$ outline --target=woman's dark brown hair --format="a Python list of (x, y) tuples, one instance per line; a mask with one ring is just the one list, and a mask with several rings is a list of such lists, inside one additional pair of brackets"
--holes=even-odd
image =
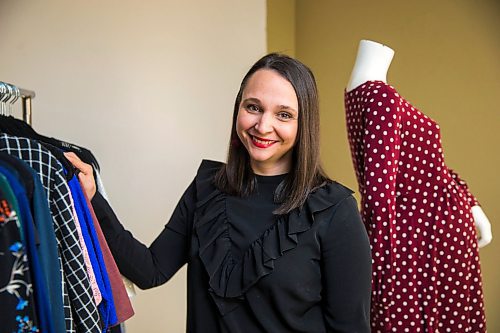
[(285, 55), (271, 53), (258, 60), (251, 68), (243, 79), (235, 101), (230, 141), (227, 162), (217, 173), (215, 179), (215, 184), (220, 190), (229, 194), (243, 197), (249, 195), (255, 188), (256, 180), (250, 164), (249, 154), (237, 135), (236, 128), (236, 121), (244, 89), (250, 77), (257, 71), (262, 69), (273, 70), (291, 83), (297, 96), (299, 106), (298, 115), (298, 127), (297, 140), (292, 152), (292, 165), (289, 173), (275, 193), (275, 199), (282, 205), (273, 213), (278, 214), (285, 214), (303, 205), (310, 193), (329, 180), (321, 167), (319, 155), (320, 146), (319, 137), (319, 105), (317, 88), (314, 76), (309, 68), (297, 60)]

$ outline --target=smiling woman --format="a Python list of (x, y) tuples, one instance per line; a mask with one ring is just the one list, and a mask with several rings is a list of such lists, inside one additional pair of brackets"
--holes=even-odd
[(269, 175), (288, 173), (276, 194), (277, 198), (282, 204), (276, 212), (287, 213), (305, 203), (308, 194), (318, 187), (325, 184), (329, 179), (322, 169), (319, 154), (319, 106), (317, 88), (314, 76), (309, 68), (295, 59), (284, 55), (273, 53), (262, 58), (254, 64), (243, 79), (236, 98), (233, 115), (233, 123), (227, 165), (220, 169), (216, 177), (216, 185), (226, 192), (240, 196), (247, 196), (254, 190), (255, 184), (254, 174)]
[(297, 116), (298, 102), (293, 86), (285, 79), (276, 72), (269, 70), (259, 70), (250, 78), (243, 92), (243, 100), (240, 104), (238, 112), (236, 128), (238, 136), (248, 152), (252, 169), (254, 173), (262, 175), (275, 175), (289, 173), (292, 163), (292, 149), (296, 141), (298, 126)]
[[(106, 238), (122, 273), (143, 289), (160, 285), (168, 281), (183, 264), (188, 263), (188, 307), (187, 332), (369, 332), (369, 314), (371, 275), (371, 262), (368, 238), (351, 191), (328, 178), (320, 167), (318, 131), (319, 115), (316, 83), (310, 70), (295, 59), (280, 54), (270, 54), (259, 60), (244, 77), (234, 105), (233, 122), (227, 163), (203, 161), (194, 180), (185, 192), (165, 228), (148, 248), (134, 238), (120, 223), (109, 205), (97, 191), (92, 202)], [(85, 172), (79, 177), (90, 178), (92, 182), (81, 181), (85, 184), (93, 183), (93, 172)], [(87, 169), (87, 165), (73, 158), (76, 168)], [(88, 185), (89, 196), (93, 196), (93, 188)]]

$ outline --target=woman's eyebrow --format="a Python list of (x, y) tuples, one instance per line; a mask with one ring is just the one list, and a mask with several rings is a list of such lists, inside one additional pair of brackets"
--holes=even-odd
[(279, 105), (279, 108), (282, 110), (289, 111), (293, 113), (297, 113), (296, 114), (298, 113), (297, 110), (296, 110), (293, 108), (289, 106), (285, 105)]
[(241, 102), (250, 102), (259, 103), (259, 104), (261, 103), (259, 99), (254, 97), (250, 97), (245, 99)]

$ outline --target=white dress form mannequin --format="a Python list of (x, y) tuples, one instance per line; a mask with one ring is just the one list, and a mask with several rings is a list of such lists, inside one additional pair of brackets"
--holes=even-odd
[(351, 76), (346, 88), (347, 92), (348, 92), (369, 80), (378, 80), (386, 82), (387, 73), (395, 52), (390, 48), (376, 42), (365, 40), (361, 40), (358, 49), (358, 51), (354, 67), (352, 71)]
[[(354, 67), (346, 89), (347, 93), (367, 81), (378, 80), (387, 83), (387, 74), (389, 67), (394, 55), (394, 51), (390, 48), (377, 42), (366, 40), (361, 40), (358, 49), (358, 51)], [(476, 227), (479, 231), (480, 235), (478, 241), (478, 246), (483, 247), (490, 243), (492, 239), (491, 225), (487, 217), (480, 206), (473, 206), (471, 210)]]

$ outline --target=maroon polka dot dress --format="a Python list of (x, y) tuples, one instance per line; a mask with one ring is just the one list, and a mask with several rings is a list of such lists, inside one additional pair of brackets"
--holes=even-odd
[(373, 268), (371, 321), (373, 332), (486, 332), (482, 287), (477, 240), (471, 206), (478, 204), (465, 183), (445, 165), (438, 125), (400, 96), (394, 88), (381, 81), (369, 81), (345, 94), (346, 116), (349, 142), (361, 196), (362, 216), (369, 235), (372, 248)]

